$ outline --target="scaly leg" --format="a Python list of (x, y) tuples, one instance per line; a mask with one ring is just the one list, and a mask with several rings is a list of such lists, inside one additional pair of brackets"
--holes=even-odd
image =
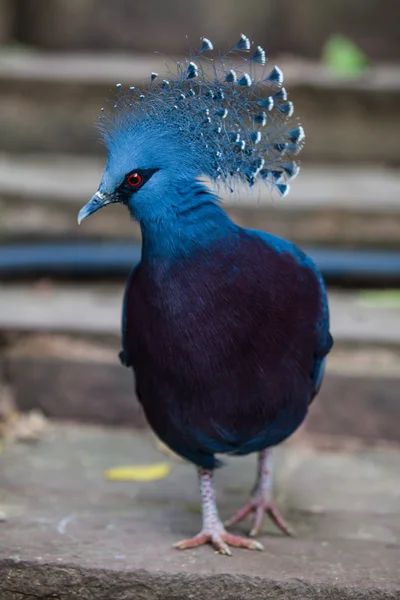
[(193, 548), (210, 542), (219, 553), (230, 556), (231, 552), (229, 546), (258, 550), (263, 550), (263, 546), (258, 542), (241, 537), (229, 534), (225, 529), (220, 519), (217, 508), (215, 494), (212, 470), (198, 468), (201, 496), (203, 523), (202, 528), (200, 533), (192, 538), (178, 542), (173, 546), (179, 549), (184, 549)]
[(280, 530), (291, 537), (295, 534), (284, 520), (272, 499), (272, 449), (267, 449), (259, 452), (258, 467), (258, 474), (255, 486), (253, 490), (251, 500), (239, 509), (229, 521), (225, 523), (228, 527), (242, 520), (249, 514), (254, 512), (255, 516), (252, 528), (249, 535), (253, 537), (257, 535), (261, 528), (265, 511)]

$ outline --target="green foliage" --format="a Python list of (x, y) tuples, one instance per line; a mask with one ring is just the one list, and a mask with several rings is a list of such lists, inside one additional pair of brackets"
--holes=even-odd
[(369, 65), (368, 57), (365, 54), (354, 42), (345, 36), (336, 34), (330, 37), (324, 45), (322, 56), (322, 64), (329, 68), (335, 75), (343, 77), (354, 77), (362, 75), (367, 69)]
[(400, 289), (388, 289), (386, 290), (364, 290), (358, 294), (358, 303), (367, 306), (385, 308), (400, 308)]

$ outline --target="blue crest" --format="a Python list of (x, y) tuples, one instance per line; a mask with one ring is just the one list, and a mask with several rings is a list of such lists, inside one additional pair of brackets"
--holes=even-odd
[(235, 46), (234, 49), (235, 50), (249, 51), (251, 46), (250, 41), (244, 34), (241, 34), (241, 36), (239, 40)]
[[(263, 48), (256, 46), (252, 53), (250, 39), (242, 34), (234, 48), (224, 56), (216, 58), (209, 52), (215, 49), (207, 37), (202, 37), (200, 50), (190, 52), (190, 58), (176, 63), (165, 79), (156, 72), (150, 73), (150, 83), (146, 89), (138, 90), (133, 86), (124, 92), (121, 85), (117, 84), (118, 98), (113, 110), (102, 114), (99, 124), (106, 145), (115, 152), (118, 147), (144, 148), (150, 144), (152, 160), (162, 162), (169, 153), (175, 162), (183, 161), (188, 175), (207, 176), (214, 182), (225, 184), (231, 189), (240, 182), (252, 185), (258, 180), (273, 186), (284, 196), (288, 191), (287, 181), (296, 176), (299, 168), (294, 158), (302, 148), (305, 136), (303, 128), (293, 119), (294, 106), (287, 98), (286, 89), (282, 87), (283, 72), (276, 65), (265, 77), (264, 66), (267, 59)], [(242, 52), (251, 52), (249, 57), (244, 56)]]
[(263, 65), (266, 63), (266, 56), (265, 51), (262, 47), (258, 46), (251, 58), (252, 61)]
[(212, 42), (207, 38), (203, 37), (202, 40), (202, 45), (200, 51), (200, 53), (207, 52), (205, 51), (210, 51), (214, 49)]

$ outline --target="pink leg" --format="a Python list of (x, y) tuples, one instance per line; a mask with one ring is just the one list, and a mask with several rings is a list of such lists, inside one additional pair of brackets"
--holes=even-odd
[(294, 533), (282, 517), (272, 499), (272, 452), (270, 448), (259, 452), (258, 469), (258, 474), (256, 483), (250, 501), (240, 508), (225, 525), (229, 526), (242, 520), (249, 514), (253, 512), (255, 513), (253, 525), (249, 535), (253, 537), (257, 535), (261, 528), (265, 511), (280, 530), (292, 537)]
[(213, 479), (213, 472), (210, 470), (198, 468), (202, 505), (203, 523), (201, 532), (192, 538), (177, 542), (174, 546), (179, 549), (187, 549), (196, 547), (210, 542), (219, 553), (230, 556), (231, 552), (228, 546), (241, 547), (249, 549), (262, 550), (263, 546), (258, 542), (241, 537), (229, 534), (225, 529), (220, 519), (217, 508), (215, 494)]

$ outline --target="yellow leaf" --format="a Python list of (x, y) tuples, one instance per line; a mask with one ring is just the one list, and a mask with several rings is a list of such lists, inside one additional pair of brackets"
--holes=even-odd
[(117, 481), (151, 481), (164, 478), (169, 475), (171, 468), (168, 463), (158, 463), (150, 465), (122, 466), (113, 468), (106, 471), (105, 474), (106, 479)]

